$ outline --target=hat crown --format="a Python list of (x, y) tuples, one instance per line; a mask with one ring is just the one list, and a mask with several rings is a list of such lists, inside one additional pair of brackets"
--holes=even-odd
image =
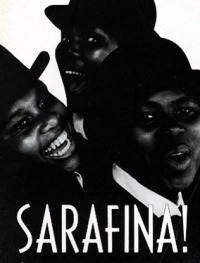
[(114, 51), (103, 63), (101, 69), (101, 73), (99, 83), (103, 85), (100, 91), (99, 100), (101, 104), (104, 103), (103, 108), (105, 112), (107, 111), (115, 115), (116, 113), (121, 111), (124, 117), (124, 112), (129, 113), (132, 115), (134, 112), (133, 108), (137, 107), (138, 104), (145, 99), (154, 94), (166, 90), (187, 90), (190, 88), (187, 84), (190, 80), (190, 76), (192, 71), (188, 60), (184, 52), (174, 43), (166, 39), (158, 38), (149, 43), (146, 43), (138, 49), (126, 50), (120, 48)]
[(123, 0), (125, 1), (117, 0), (71, 0), (69, 5), (53, 5), (46, 8), (45, 12), (47, 16), (55, 26), (62, 30), (68, 26), (77, 25), (96, 27), (100, 27), (108, 29), (115, 31), (120, 30), (120, 28), (133, 27), (133, 29), (138, 28), (143, 31), (143, 28), (153, 29), (155, 25), (156, 19), (156, 8), (154, 0)]
[(0, 105), (1, 111), (4, 106), (9, 107), (10, 103), (11, 103), (18, 98), (24, 94), (27, 90), (35, 85), (38, 81), (38, 79), (47, 65), (49, 61), (49, 56), (47, 52), (41, 52), (35, 61), (30, 70), (22, 63), (10, 52), (4, 47), (0, 44), (0, 101), (1, 99)]
[(46, 67), (49, 61), (49, 54), (46, 52), (41, 52), (36, 59), (33, 64), (30, 70), (10, 52), (4, 47), (0, 44), (0, 81), (1, 85), (5, 85), (13, 82), (14, 83), (18, 83), (23, 82), (27, 80), (37, 80), (40, 76)]

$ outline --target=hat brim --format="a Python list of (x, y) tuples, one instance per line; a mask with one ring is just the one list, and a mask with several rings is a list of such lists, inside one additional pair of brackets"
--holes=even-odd
[(194, 79), (195, 77), (195, 80), (200, 82), (200, 70), (194, 69), (196, 70), (192, 70), (193, 74), (192, 72)]

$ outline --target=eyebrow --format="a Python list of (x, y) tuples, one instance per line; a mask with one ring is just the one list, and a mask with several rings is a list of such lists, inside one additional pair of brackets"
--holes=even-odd
[(190, 97), (182, 97), (178, 99), (173, 102), (171, 102), (175, 104), (187, 102), (191, 100), (194, 101), (194, 99)]
[[(195, 102), (196, 103), (194, 99), (189, 97), (184, 96), (184, 97), (179, 98), (174, 100), (170, 102), (170, 105), (178, 105), (176, 104), (187, 102), (191, 100)], [(146, 107), (144, 106), (149, 107), (160, 108), (161, 104), (157, 102), (149, 100), (150, 101), (146, 101), (142, 106), (142, 107)]]
[[(6, 117), (6, 124), (10, 122), (13, 119), (18, 116), (23, 114), (24, 113), (24, 109), (22, 108), (17, 109), (16, 111), (9, 113), (8, 114)], [(50, 93), (49, 92), (46, 86), (45, 85), (43, 86), (44, 85), (40, 85), (36, 87), (36, 92), (37, 96), (41, 96), (39, 95), (43, 93), (41, 92), (46, 92)]]
[(141, 108), (146, 107), (157, 107), (155, 108), (159, 107), (159, 103), (152, 101), (146, 101), (144, 104), (143, 103)]
[(24, 112), (23, 109), (24, 108), (21, 108), (19, 109), (14, 112), (9, 114), (7, 118), (6, 123), (8, 123), (17, 116), (22, 114)]

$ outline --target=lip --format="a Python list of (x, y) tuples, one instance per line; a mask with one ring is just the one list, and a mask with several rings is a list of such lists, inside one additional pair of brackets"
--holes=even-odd
[(165, 165), (177, 171), (182, 171), (186, 170), (189, 166), (191, 162), (191, 150), (187, 145), (181, 144), (174, 147), (170, 150), (164, 155), (164, 161)]
[(43, 157), (48, 159), (55, 160), (64, 159), (70, 157), (71, 155), (74, 151), (75, 147), (74, 143), (69, 136), (66, 130), (63, 130), (63, 131), (59, 133), (59, 135), (54, 138), (47, 146), (42, 152)]
[(75, 70), (64, 70), (64, 83), (66, 87), (67, 90), (72, 93), (77, 94), (81, 93), (84, 89), (85, 91), (85, 82), (86, 74), (81, 71)]
[(75, 79), (74, 83), (73, 81), (69, 87), (69, 91), (74, 94), (79, 94), (83, 92), (86, 88), (86, 81), (82, 80), (83, 81), (76, 81)]

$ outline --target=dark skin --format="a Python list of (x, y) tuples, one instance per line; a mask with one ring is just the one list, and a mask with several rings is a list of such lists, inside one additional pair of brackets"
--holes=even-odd
[[(60, 43), (57, 48), (56, 52), (56, 56), (63, 81), (68, 98), (68, 104), (74, 108), (72, 109), (78, 110), (77, 113), (81, 113), (87, 105), (84, 104), (84, 98), (79, 95), (83, 93), (87, 86), (87, 81), (92, 81), (97, 73), (98, 69), (107, 56), (118, 47), (117, 40), (109, 34), (104, 30), (98, 27), (94, 28), (82, 28), (78, 26), (74, 26), (62, 30), (62, 38)], [(71, 97), (69, 96), (74, 96), (71, 102)]]
[(2, 155), (7, 158), (12, 158), (17, 154), (30, 157), (37, 161), (57, 165), (67, 171), (73, 171), (79, 166), (79, 156), (76, 151), (75, 143), (70, 133), (70, 127), (67, 121), (67, 114), (66, 107), (61, 102), (48, 92), (47, 88), (42, 82), (38, 81), (36, 85), (31, 88), (24, 89), (19, 98), (15, 96), (12, 103), (9, 106), (9, 110), (5, 111), (1, 110), (0, 123), (1, 125), (0, 138), (2, 149)]
[[(132, 147), (134, 153), (131, 160), (135, 159), (135, 165), (141, 173), (136, 179), (151, 189), (175, 201), (178, 192), (187, 189), (193, 183), (200, 164), (200, 107), (194, 98), (179, 90), (175, 91), (168, 90), (157, 93), (149, 97), (139, 109), (138, 114), (138, 118), (132, 130)], [(127, 170), (134, 175), (136, 170), (130, 172), (130, 167), (126, 162), (123, 168)]]

